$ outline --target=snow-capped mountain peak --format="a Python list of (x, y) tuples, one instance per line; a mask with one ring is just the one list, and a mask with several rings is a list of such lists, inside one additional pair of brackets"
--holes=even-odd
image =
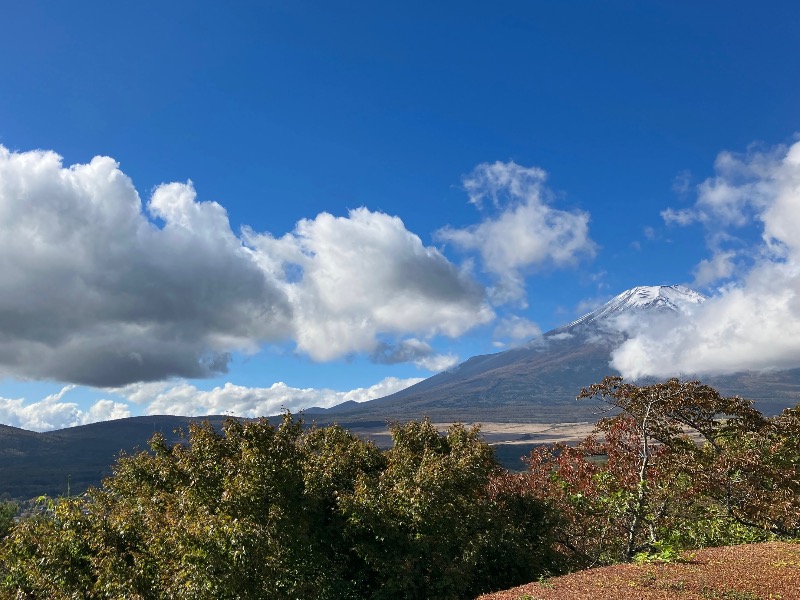
[(619, 310), (630, 308), (639, 308), (657, 306), (662, 306), (676, 310), (682, 310), (686, 305), (701, 304), (706, 298), (701, 294), (682, 285), (674, 285), (670, 286), (639, 286), (620, 294), (604, 306), (612, 305)]
[(572, 329), (580, 325), (584, 325), (616, 316), (623, 313), (647, 310), (664, 310), (683, 313), (689, 312), (693, 306), (700, 304), (706, 300), (705, 296), (687, 287), (680, 285), (672, 285), (670, 286), (641, 286), (630, 289), (618, 295), (596, 310), (585, 315), (560, 329), (562, 331)]

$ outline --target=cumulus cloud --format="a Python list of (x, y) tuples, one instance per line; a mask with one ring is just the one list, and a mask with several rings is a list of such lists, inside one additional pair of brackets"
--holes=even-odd
[(547, 174), (541, 169), (524, 167), (512, 162), (482, 163), (463, 180), (471, 202), (482, 209), (488, 199), (493, 209), (479, 224), (462, 229), (446, 227), (436, 232), (439, 239), (452, 243), (463, 251), (479, 253), (485, 270), (496, 278), (496, 284), (489, 291), (495, 303), (515, 302), (525, 306), (525, 274), (532, 268), (545, 265), (561, 267), (575, 263), (580, 256), (594, 256), (595, 246), (589, 236), (589, 216), (587, 212), (561, 210), (551, 206), (552, 195), (544, 184)]
[(668, 224), (687, 225), (694, 222), (701, 222), (711, 229), (743, 227), (752, 223), (754, 219), (761, 220), (765, 212), (776, 200), (778, 180), (790, 176), (786, 170), (791, 168), (790, 163), (797, 160), (790, 155), (798, 153), (796, 145), (791, 148), (780, 146), (765, 150), (753, 148), (743, 155), (727, 151), (721, 152), (717, 157), (714, 165), (715, 175), (700, 183), (696, 188), (697, 199), (693, 207), (677, 210), (668, 207), (661, 215)]
[(732, 250), (715, 252), (710, 259), (702, 259), (694, 269), (694, 286), (705, 287), (720, 280), (728, 279), (733, 275), (735, 268), (734, 258), (736, 257), (736, 252)]
[(152, 401), (158, 394), (174, 386), (174, 382), (162, 380), (154, 382), (138, 382), (129, 384), (119, 387), (108, 387), (104, 390), (111, 394), (121, 396), (129, 402), (139, 405), (143, 405)]
[[(281, 382), (262, 388), (253, 388), (235, 385), (230, 383), (205, 391), (185, 382), (159, 390), (147, 402), (146, 413), (151, 414), (169, 414), (195, 416), (218, 414), (228, 414), (241, 417), (255, 417), (275, 415), (286, 409), (296, 412), (312, 406), (326, 408), (348, 401), (361, 402), (385, 396), (399, 391), (422, 380), (418, 378), (404, 379), (389, 377), (372, 386), (343, 392), (327, 389), (305, 388), (293, 388)], [(137, 386), (130, 386), (126, 391), (130, 394), (138, 393)]]
[[(739, 155), (727, 152), (720, 155), (715, 163), (716, 175), (699, 185), (697, 203), (685, 213), (705, 225), (712, 246), (718, 246), (718, 240), (731, 239), (731, 232), (754, 226), (760, 231), (760, 240), (746, 250), (753, 263), (742, 277), (722, 287), (686, 319), (669, 324), (659, 323), (644, 326), (614, 352), (612, 365), (628, 377), (665, 376), (677, 374), (723, 374), (749, 370), (800, 368), (800, 142), (793, 145)], [(712, 257), (697, 267), (696, 276), (710, 279), (733, 274), (733, 256), (718, 247)]]
[(328, 360), (356, 352), (374, 352), (382, 336), (454, 336), (494, 318), (479, 284), (448, 261), (438, 250), (426, 246), (395, 217), (359, 208), (343, 219), (324, 214), (298, 223), (296, 230), (280, 238), (250, 231), (238, 235), (231, 230), (225, 208), (214, 202), (199, 202), (191, 182), (157, 186), (144, 207), (134, 185), (111, 157), (95, 157), (90, 163), (64, 167), (60, 156), (50, 151), (16, 152), (0, 147), (0, 376), (58, 380), (95, 386), (119, 386), (138, 381), (157, 381), (172, 377), (199, 378), (225, 373), (232, 352), (256, 352), (263, 343), (292, 341), (315, 360)]
[(133, 184), (112, 159), (98, 156), (91, 163), (64, 168), (58, 154), (42, 151), (14, 153), (0, 146), (0, 326), (0, 374), (51, 379), (98, 386), (179, 376), (202, 377), (225, 371), (231, 350), (252, 350), (260, 339), (277, 339), (287, 334), (292, 311), (284, 292), (259, 267), (251, 253), (231, 231), (224, 208), (214, 202), (197, 202), (191, 183), (158, 186), (147, 207), (150, 217), (161, 222), (159, 227), (145, 213)]
[[(298, 348), (316, 360), (327, 360), (354, 352), (368, 352), (380, 357), (382, 352), (379, 334), (399, 335), (410, 333), (428, 337), (441, 334), (456, 337), (476, 325), (491, 321), (495, 315), (484, 299), (484, 291), (469, 274), (455, 267), (437, 249), (424, 246), (418, 236), (407, 230), (400, 218), (361, 208), (350, 211), (348, 217), (335, 217), (326, 213), (299, 222), (294, 231), (279, 238), (247, 231), (246, 236), (263, 268), (284, 282), (283, 290), (294, 308), (293, 332)], [(413, 349), (408, 341), (400, 344), (401, 351), (414, 359), (422, 346)]]
[(63, 401), (63, 396), (72, 390), (75, 386), (66, 386), (57, 393), (50, 395), (39, 401), (28, 403), (23, 399), (10, 399), (0, 397), (0, 422), (9, 425), (33, 431), (45, 431), (58, 429), (96, 422), (129, 417), (130, 412), (125, 404), (107, 400), (100, 400), (96, 402), (87, 410), (81, 410), (76, 403), (67, 402)]
[[(229, 383), (204, 391), (185, 381), (136, 383), (117, 388), (106, 388), (106, 392), (142, 406), (145, 414), (169, 414), (191, 416), (222, 414), (250, 418), (275, 415), (286, 409), (297, 412), (310, 407), (328, 408), (347, 401), (362, 402), (389, 395), (422, 381), (422, 378), (404, 378), (388, 377), (373, 385), (346, 391), (311, 388), (292, 388), (281, 381), (264, 388), (239, 386)], [(56, 393), (34, 402), (0, 397), (0, 422), (32, 431), (47, 431), (131, 416), (130, 407), (125, 403), (107, 399), (100, 399), (83, 411), (77, 403), (65, 401), (64, 396), (74, 389), (74, 385), (68, 385)]]

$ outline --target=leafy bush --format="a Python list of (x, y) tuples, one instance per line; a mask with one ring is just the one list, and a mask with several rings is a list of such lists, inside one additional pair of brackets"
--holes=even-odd
[(18, 509), (17, 505), (12, 502), (4, 501), (0, 503), (0, 539), (4, 538), (9, 531), (12, 525)]
[(321, 599), (392, 598), (471, 598), (484, 591), (535, 578), (557, 567), (549, 535), (550, 516), (540, 501), (497, 484), (503, 477), (489, 447), (479, 437), (478, 430), (455, 426), (441, 436), (428, 421), (392, 426), (393, 448), (385, 452), (337, 427), (304, 429), (288, 414), (277, 428), (265, 420), (245, 423), (229, 420), (219, 434), (208, 424), (191, 426), (184, 444), (168, 446), (158, 434), (151, 441), (152, 452), (123, 457), (116, 464), (113, 476), (82, 498), (61, 500), (14, 528), (2, 547), (2, 586), (9, 598), (19, 594), (37, 598), (317, 598)]

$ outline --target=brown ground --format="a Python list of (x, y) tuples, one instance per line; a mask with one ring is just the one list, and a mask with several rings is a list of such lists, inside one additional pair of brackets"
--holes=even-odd
[(765, 600), (769, 599), (800, 600), (800, 544), (770, 543), (704, 549), (685, 555), (685, 563), (635, 565), (626, 564), (587, 570), (482, 596), (478, 600), (621, 600), (674, 599)]
[[(573, 444), (582, 440), (594, 430), (594, 423), (582, 422), (548, 423), (520, 423), (480, 422), (482, 437), (490, 444), (547, 444), (561, 442)], [(391, 443), (391, 437), (388, 427), (371, 425), (361, 426), (357, 423), (350, 423), (347, 428), (353, 433), (361, 437), (371, 440), (381, 447), (389, 447)], [(451, 424), (437, 422), (433, 424), (440, 432), (445, 432)], [(469, 427), (475, 423), (463, 423)]]

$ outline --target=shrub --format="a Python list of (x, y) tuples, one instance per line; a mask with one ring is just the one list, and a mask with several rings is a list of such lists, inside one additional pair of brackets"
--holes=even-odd
[(393, 449), (384, 452), (337, 426), (306, 429), (288, 413), (277, 428), (265, 420), (244, 423), (230, 419), (218, 433), (209, 424), (191, 425), (184, 444), (168, 446), (158, 434), (151, 441), (151, 452), (119, 458), (112, 476), (81, 498), (63, 499), (14, 528), (4, 541), (0, 557), (4, 594), (40, 598), (317, 598), (321, 599), (404, 598), (469, 598), (493, 588), (527, 581), (551, 570), (556, 564), (549, 537), (550, 516), (541, 501), (505, 486), (491, 450), (481, 439), (477, 430), (455, 425), (443, 436), (427, 421), (392, 425)]

